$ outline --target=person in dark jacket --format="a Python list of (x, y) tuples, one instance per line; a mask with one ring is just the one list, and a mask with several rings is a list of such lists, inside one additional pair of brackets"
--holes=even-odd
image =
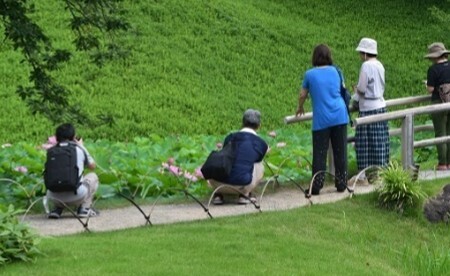
[[(435, 42), (428, 46), (428, 54), (424, 56), (432, 62), (432, 64), (428, 69), (427, 76), (426, 87), (431, 96), (431, 104), (437, 104), (444, 103), (440, 96), (439, 91), (441, 85), (450, 84), (450, 65), (448, 58), (450, 51), (446, 49), (443, 43), (439, 42)], [(435, 137), (450, 136), (450, 112), (446, 111), (446, 112), (433, 113), (431, 116), (435, 132)], [(436, 166), (436, 170), (446, 170), (450, 169), (450, 143), (436, 145), (438, 156), (438, 163)]]
[[(223, 147), (229, 143), (235, 143), (235, 158), (229, 178), (218, 180), (213, 178), (208, 181), (210, 185), (214, 189), (221, 185), (225, 185), (230, 187), (223, 187), (220, 192), (215, 194), (213, 204), (219, 205), (223, 203), (223, 193), (232, 194), (238, 193), (237, 190), (241, 193), (238, 200), (238, 204), (245, 204), (250, 203), (248, 198), (253, 201), (256, 200), (251, 193), (257, 186), (264, 174), (264, 168), (262, 161), (268, 149), (268, 145), (263, 139), (258, 136), (256, 132), (259, 128), (261, 124), (261, 115), (259, 111), (251, 109), (244, 111), (243, 120), (243, 128), (238, 132), (229, 134), (224, 140)], [(242, 196), (243, 193), (246, 197)]]

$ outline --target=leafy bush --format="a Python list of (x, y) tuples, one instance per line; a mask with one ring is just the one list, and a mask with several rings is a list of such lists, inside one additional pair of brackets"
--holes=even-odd
[(17, 216), (23, 211), (19, 210), (15, 210), (11, 204), (7, 209), (0, 204), (0, 266), (10, 262), (18, 260), (28, 262), (34, 260), (35, 256), (41, 253), (37, 246), (39, 240), (35, 234), (31, 232), (28, 226), (18, 221)]
[(379, 189), (377, 189), (378, 195), (378, 201), (381, 207), (395, 210), (400, 213), (402, 213), (408, 208), (416, 206), (420, 201), (426, 197), (426, 195), (417, 181), (413, 181), (411, 174), (408, 170), (404, 170), (398, 162), (392, 161), (387, 167), (382, 169), (380, 173), (380, 177), (381, 185)]

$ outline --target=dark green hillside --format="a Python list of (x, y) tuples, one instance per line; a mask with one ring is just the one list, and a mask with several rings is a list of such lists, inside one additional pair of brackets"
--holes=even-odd
[[(428, 9), (432, 4), (448, 10), (448, 1), (390, 0), (376, 1), (330, 0), (321, 1), (299, 0), (228, 0), (210, 1), (202, 0), (162, 1), (126, 1), (132, 27), (127, 36), (119, 38), (131, 49), (129, 59), (111, 62), (100, 69), (88, 64), (86, 55), (79, 53), (56, 76), (61, 82), (74, 91), (73, 102), (78, 102), (93, 116), (102, 113), (114, 116), (116, 124), (112, 127), (102, 126), (94, 128), (80, 127), (81, 134), (87, 137), (126, 140), (136, 136), (146, 136), (151, 133), (166, 134), (201, 134), (224, 133), (236, 127), (243, 110), (250, 107), (263, 111), (265, 130), (283, 128), (282, 118), (295, 110), (300, 77), (309, 66), (312, 49), (317, 43), (328, 43), (333, 50), (336, 63), (342, 66), (349, 84), (356, 80), (360, 62), (354, 50), (361, 36), (369, 36), (378, 39), (380, 58), (385, 65), (387, 74), (387, 98), (425, 93), (421, 80), (426, 77), (427, 61), (422, 58), (428, 44), (436, 40), (450, 43)], [(3, 104), (0, 119), (0, 142), (14, 142), (18, 140), (43, 140), (55, 127), (40, 117), (32, 117), (15, 93), (16, 85), (25, 83), (27, 68), (20, 63), (21, 56), (11, 51), (7, 42), (0, 45), (0, 96)], [(65, 14), (58, 1), (37, 0), (37, 17), (56, 44), (72, 48), (70, 42), (73, 36), (66, 28)]]

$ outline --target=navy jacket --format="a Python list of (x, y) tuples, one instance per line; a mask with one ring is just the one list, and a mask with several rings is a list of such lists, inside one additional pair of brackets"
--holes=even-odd
[(235, 145), (235, 152), (236, 154), (235, 159), (229, 178), (221, 182), (234, 185), (247, 185), (251, 183), (253, 174), (254, 163), (261, 162), (267, 152), (268, 146), (264, 140), (255, 134), (243, 131), (230, 134), (225, 138), (224, 146), (232, 140)]

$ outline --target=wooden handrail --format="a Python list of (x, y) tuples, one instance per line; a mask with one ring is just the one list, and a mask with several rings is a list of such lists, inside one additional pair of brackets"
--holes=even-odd
[[(430, 101), (431, 97), (431, 95), (422, 95), (420, 96), (415, 96), (388, 100), (387, 99), (386, 104), (387, 107), (392, 106), (405, 105), (410, 104), (419, 103), (427, 101)], [(294, 115), (286, 116), (284, 119), (285, 124), (290, 124), (303, 121), (311, 120), (313, 116), (313, 112), (308, 112), (303, 115), (298, 117)], [(354, 112), (353, 108), (350, 108), (350, 112)]]
[[(439, 112), (450, 111), (450, 102), (448, 103), (432, 104), (424, 106), (410, 108), (379, 114), (362, 117), (354, 119), (355, 126), (397, 119), (402, 119), (402, 128), (389, 131), (389, 136), (397, 135), (401, 134), (402, 156), (402, 164), (404, 169), (408, 169), (414, 166), (414, 148), (429, 146), (438, 144), (449, 143), (450, 141), (450, 136), (441, 137), (419, 141), (414, 141), (414, 133), (418, 131), (428, 130), (432, 130), (434, 126), (428, 125), (414, 127), (414, 116), (416, 115), (437, 113)], [(417, 103), (428, 101), (431, 99), (431, 95), (422, 95), (424, 96), (409, 97), (390, 100), (386, 102), (386, 106), (393, 106)], [(311, 112), (299, 117), (293, 116), (286, 116), (284, 120), (286, 124), (309, 120), (314, 116)], [(329, 148), (329, 159), (328, 157), (330, 171), (333, 172), (334, 168), (331, 156), (333, 156)], [(349, 137), (348, 142), (354, 141), (354, 137)]]
[(450, 143), (450, 136), (442, 136), (444, 137), (440, 137), (429, 139), (427, 139), (419, 141), (415, 141), (414, 144), (414, 148), (418, 148), (423, 147), (430, 146), (438, 144)]
[[(414, 129), (414, 133), (425, 131), (429, 131), (434, 130), (434, 129), (433, 125), (421, 125), (419, 126), (415, 126)], [(389, 130), (389, 136), (397, 136), (401, 135), (402, 131), (400, 128), (396, 128), (398, 129), (393, 129)], [(348, 136), (347, 142), (350, 143), (355, 141), (355, 137), (353, 136), (349, 137)]]
[(411, 108), (390, 112), (386, 113), (367, 116), (354, 119), (355, 126), (374, 123), (375, 122), (386, 121), (396, 119), (404, 118), (408, 115), (412, 115), (412, 116), (424, 114), (428, 114), (441, 112), (450, 110), (450, 103), (442, 103), (440, 104), (436, 104), (425, 106)]

